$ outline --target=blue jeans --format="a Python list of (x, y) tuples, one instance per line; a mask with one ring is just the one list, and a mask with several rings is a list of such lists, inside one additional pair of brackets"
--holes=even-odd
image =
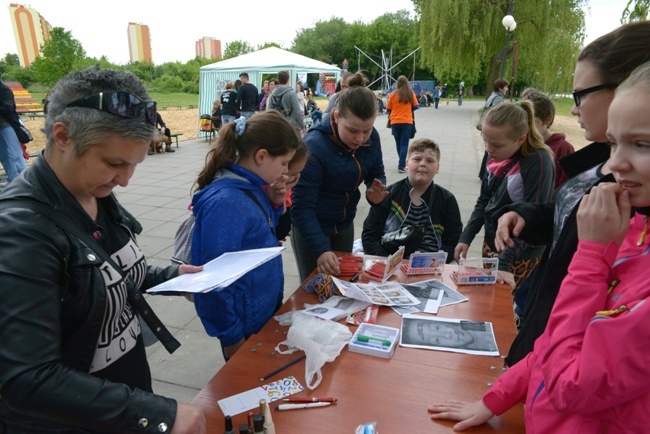
[(224, 127), (227, 123), (232, 122), (236, 119), (235, 116), (227, 115), (222, 115), (222, 125), (224, 125)]
[(26, 168), (26, 164), (20, 143), (12, 127), (10, 125), (0, 129), (0, 161), (7, 175), (7, 182), (11, 182)]
[(409, 141), (413, 126), (412, 124), (392, 124), (392, 133), (395, 139), (397, 152), (399, 157), (398, 169), (405, 169), (405, 162), (408, 151)]
[(240, 113), (241, 117), (248, 119), (256, 112), (252, 111), (241, 111)]
[(434, 98), (435, 108), (438, 109), (438, 105), (439, 105), (440, 98)]

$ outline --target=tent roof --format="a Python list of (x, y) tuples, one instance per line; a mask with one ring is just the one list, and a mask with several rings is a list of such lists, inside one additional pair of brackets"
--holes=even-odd
[(271, 70), (276, 71), (294, 69), (298, 72), (333, 72), (340, 73), (340, 68), (335, 66), (275, 47), (271, 47), (254, 52), (246, 54), (233, 58), (200, 67), (201, 72), (206, 71), (236, 71), (241, 72), (255, 70)]

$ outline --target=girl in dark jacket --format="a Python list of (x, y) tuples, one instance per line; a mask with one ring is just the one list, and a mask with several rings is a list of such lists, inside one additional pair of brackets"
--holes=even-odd
[(516, 239), (514, 246), (500, 253), (497, 252), (494, 242), (496, 227), (492, 220), (493, 213), (503, 206), (517, 202), (543, 203), (551, 199), (555, 172), (552, 152), (544, 142), (536, 127), (532, 102), (522, 101), (520, 106), (513, 103), (503, 103), (491, 109), (484, 118), (482, 133), (489, 159), (487, 165), (487, 173), (482, 182), (481, 191), (473, 212), (461, 236), (460, 241), (455, 250), (455, 257), (457, 261), (465, 257), (471, 243), (478, 232), (484, 227), (485, 234), (483, 246), (483, 256), (499, 257), (499, 279), (511, 285), (514, 293), (536, 266), (545, 246), (533, 246)]
[(373, 125), (378, 112), (375, 94), (365, 86), (366, 79), (360, 72), (348, 79), (348, 87), (341, 92), (336, 106), (330, 115), (324, 115), (321, 122), (311, 128), (305, 139), (309, 149), (308, 161), (292, 194), (292, 230), (291, 241), (302, 281), (317, 267), (320, 273), (339, 274), (338, 259), (333, 250), (351, 252), (354, 238), (353, 221), (361, 194), (358, 187), (362, 182), (366, 184), (366, 198), (372, 204), (379, 204), (387, 194), (385, 190), (385, 176), (379, 135)]

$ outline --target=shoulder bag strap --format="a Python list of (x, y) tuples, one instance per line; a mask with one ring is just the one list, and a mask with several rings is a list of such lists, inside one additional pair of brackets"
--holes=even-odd
[(245, 191), (244, 189), (245, 194), (254, 202), (257, 204), (257, 205), (262, 211), (267, 220), (267, 221), (272, 232), (275, 234), (275, 230), (274, 226), (273, 221), (269, 215), (266, 212), (264, 208), (260, 202), (251, 190), (246, 189)]
[(89, 235), (73, 224), (53, 208), (47, 205), (31, 200), (10, 199), (0, 201), (0, 210), (10, 208), (23, 208), (31, 210), (51, 220), (57, 225), (67, 232), (72, 234), (82, 241), (90, 248), (104, 261), (109, 263), (124, 279), (127, 286), (128, 296), (130, 302), (138, 312), (143, 319), (170, 354), (180, 347), (180, 344), (166, 328), (161, 321), (154, 313), (139, 290), (127, 275), (124, 274), (122, 269), (98, 243)]

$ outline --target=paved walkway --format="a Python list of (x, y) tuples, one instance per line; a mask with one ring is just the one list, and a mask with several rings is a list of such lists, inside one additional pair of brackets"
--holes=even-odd
[[(116, 194), (122, 204), (139, 219), (145, 229), (137, 240), (151, 264), (164, 266), (169, 264), (175, 231), (188, 212), (187, 207), (191, 200), (190, 191), (198, 172), (202, 168), (209, 144), (204, 138), (182, 142), (174, 154), (151, 155), (139, 165), (128, 187), (116, 189)], [(224, 363), (218, 341), (207, 336), (192, 304), (181, 297), (149, 296), (149, 301), (161, 319), (183, 345), (173, 355), (169, 355), (159, 343), (147, 349), (156, 393), (189, 402), (219, 369)], [(416, 111), (417, 137), (433, 138), (441, 146), (441, 167), (435, 181), (455, 194), (459, 204), (463, 221), (469, 218), (479, 192), (478, 168), (483, 152), (482, 140), (474, 126), (478, 118), (477, 112), (482, 102), (465, 102), (460, 108), (455, 101), (447, 106), (443, 104), (437, 110), (432, 107), (424, 107)], [(388, 185), (405, 177), (397, 172), (397, 155), (393, 138), (387, 128), (385, 115), (379, 115), (375, 124), (381, 136)], [(283, 259), (285, 274), (285, 297), (289, 297), (300, 283), (290, 243), (287, 241)], [(370, 207), (362, 197), (355, 222), (355, 235), (359, 239), (364, 219)], [(480, 256), (481, 233), (470, 248), (470, 255)], [(249, 351), (247, 344), (240, 351)]]

